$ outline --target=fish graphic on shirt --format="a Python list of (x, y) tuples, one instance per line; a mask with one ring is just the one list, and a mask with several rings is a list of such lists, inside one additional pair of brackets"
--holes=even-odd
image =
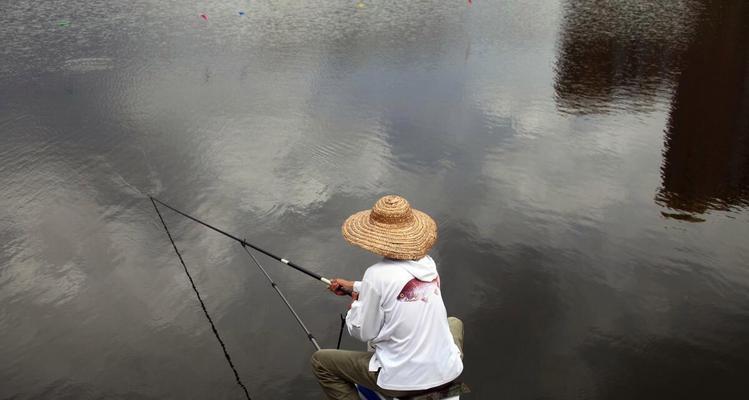
[(428, 282), (419, 280), (415, 278), (406, 283), (398, 295), (397, 300), (403, 302), (410, 302), (419, 301), (428, 302), (429, 297), (433, 294), (439, 295), (440, 281), (438, 277), (433, 280)]

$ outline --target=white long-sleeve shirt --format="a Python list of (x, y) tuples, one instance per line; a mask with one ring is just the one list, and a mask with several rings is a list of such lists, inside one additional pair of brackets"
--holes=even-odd
[(380, 371), (377, 383), (381, 388), (393, 390), (422, 390), (442, 385), (456, 379), (463, 370), (460, 351), (454, 342), (448, 326), (446, 310), (441, 296), (439, 276), (434, 261), (427, 256), (417, 261), (385, 259), (367, 269), (362, 280), (354, 283), (354, 290), (360, 294), (358, 300), (353, 302), (346, 318), (346, 323), (349, 333), (357, 339), (370, 342), (375, 349), (375, 353), (370, 362), (369, 371)]

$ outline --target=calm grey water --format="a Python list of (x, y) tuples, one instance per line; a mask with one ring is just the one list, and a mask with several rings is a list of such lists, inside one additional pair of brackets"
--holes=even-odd
[[(344, 243), (339, 224), (352, 212), (369, 207), (381, 195), (398, 192), (439, 221), (440, 239), (432, 253), (440, 267), (448, 312), (466, 321), (466, 379), (477, 399), (705, 399), (746, 397), (749, 363), (749, 3), (742, 1), (489, 0), (461, 1), (364, 1), (365, 8), (344, 0), (278, 1), (75, 0), (5, 1), (0, 22), (0, 399), (236, 399), (242, 395), (146, 195), (151, 194), (325, 275), (357, 279), (375, 258)], [(270, 287), (237, 245), (166, 210), (164, 214), (253, 399), (320, 399), (308, 362), (312, 347)], [(339, 319), (348, 304), (305, 276), (262, 258), (301, 316), (325, 346), (335, 346)], [(350, 337), (343, 346), (360, 349)]]

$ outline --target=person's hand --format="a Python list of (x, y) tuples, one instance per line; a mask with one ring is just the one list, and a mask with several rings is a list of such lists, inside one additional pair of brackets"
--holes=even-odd
[(359, 297), (359, 293), (357, 292), (352, 292), (351, 297), (352, 297), (352, 301), (349, 305), (349, 309), (351, 309), (354, 303), (355, 302), (357, 301)]
[(328, 288), (329, 290), (337, 295), (342, 296), (354, 293), (353, 292), (353, 281), (349, 281), (341, 278), (331, 279), (331, 283)]

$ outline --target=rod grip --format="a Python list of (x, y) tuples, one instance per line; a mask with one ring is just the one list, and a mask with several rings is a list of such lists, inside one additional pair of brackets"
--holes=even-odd
[[(341, 287), (339, 290), (349, 296), (352, 296), (353, 292), (354, 291), (349, 290), (346, 288)], [(319, 280), (328, 286), (330, 286), (331, 282), (332, 281), (324, 277), (320, 277)]]
[(347, 295), (351, 297), (353, 293), (353, 291), (346, 288), (340, 288), (339, 290), (343, 292)]

